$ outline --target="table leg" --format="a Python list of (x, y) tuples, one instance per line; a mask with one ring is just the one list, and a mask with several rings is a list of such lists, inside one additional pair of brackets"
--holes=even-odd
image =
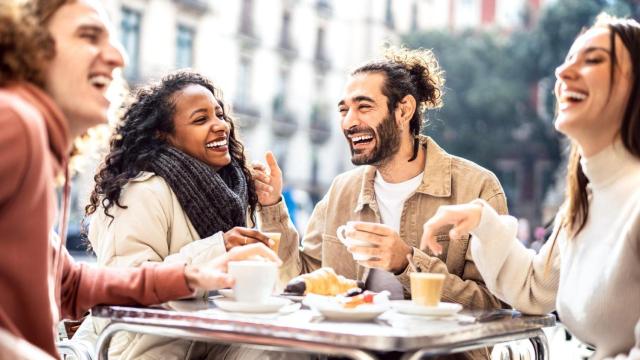
[(82, 345), (78, 341), (72, 340), (62, 340), (64, 341), (57, 342), (56, 345), (58, 352), (62, 355), (72, 355), (78, 360), (85, 360), (92, 359), (88, 348)]
[(529, 339), (533, 346), (535, 354), (537, 360), (549, 360), (549, 348), (547, 339), (545, 333), (540, 329), (539, 329), (536, 336), (532, 337)]
[(420, 360), (426, 356), (443, 355), (457, 353), (480, 348), (487, 346), (492, 346), (498, 343), (523, 339), (529, 339), (533, 345), (537, 360), (549, 360), (549, 352), (547, 340), (544, 333), (541, 329), (537, 329), (514, 335), (501, 336), (492, 338), (482, 339), (468, 343), (454, 346), (434, 346), (427, 348), (407, 352), (402, 356), (401, 360)]
[[(228, 343), (233, 343), (277, 351), (293, 351), (326, 354), (334, 356), (342, 356), (350, 358), (354, 360), (377, 360), (374, 355), (362, 350), (346, 348), (296, 341), (287, 341), (279, 344), (277, 339), (264, 339), (263, 343), (256, 338), (242, 337), (242, 340), (236, 335), (229, 333), (207, 333), (194, 332), (183, 329), (176, 329), (154, 326), (111, 322), (104, 329), (97, 339), (96, 350), (97, 360), (103, 360), (108, 359), (108, 351), (109, 345), (114, 335), (121, 331), (127, 331), (137, 333), (202, 341)], [(219, 341), (211, 341), (215, 339)]]
[(112, 322), (106, 326), (100, 334), (97, 340), (95, 352), (98, 360), (108, 359), (108, 351), (110, 343), (114, 335), (118, 332), (126, 330), (126, 325)]

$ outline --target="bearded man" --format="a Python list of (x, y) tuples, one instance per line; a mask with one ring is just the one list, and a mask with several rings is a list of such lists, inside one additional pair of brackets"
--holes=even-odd
[[(386, 53), (384, 59), (363, 64), (351, 73), (338, 106), (342, 129), (351, 149), (352, 163), (359, 166), (336, 177), (327, 193), (315, 208), (300, 247), (298, 236), (289, 220), (286, 208), (281, 200), (282, 176), (273, 155), (266, 156), (270, 171), (259, 165), (256, 177), (261, 207), (259, 218), (265, 231), (278, 231), (282, 233), (279, 255), (284, 263), (281, 275), (288, 278), (323, 267), (331, 267), (339, 274), (348, 278), (364, 280), (367, 288), (375, 291), (389, 290), (398, 298), (410, 298), (408, 255), (422, 271), (446, 274), (442, 300), (461, 304), (467, 309), (489, 309), (502, 307), (500, 301), (488, 291), (471, 257), (468, 238), (449, 240), (448, 229), (443, 229), (437, 240), (444, 247), (440, 256), (418, 249), (424, 222), (434, 215), (439, 206), (463, 203), (478, 198), (484, 199), (501, 214), (508, 212), (503, 189), (494, 174), (474, 163), (447, 153), (432, 139), (420, 134), (424, 111), (442, 105), (443, 74), (432, 52), (421, 50), (393, 49)], [(349, 238), (369, 241), (374, 247), (346, 247), (336, 236), (337, 227), (349, 222), (350, 226), (346, 234)], [(355, 261), (351, 253), (363, 254), (368, 260)]]

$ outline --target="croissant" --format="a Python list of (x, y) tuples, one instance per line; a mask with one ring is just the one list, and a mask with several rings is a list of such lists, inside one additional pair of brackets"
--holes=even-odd
[(364, 283), (361, 281), (351, 280), (336, 274), (332, 268), (321, 268), (313, 272), (301, 275), (291, 280), (287, 285), (285, 289), (285, 293), (297, 294), (301, 295), (311, 293), (322, 295), (328, 295), (333, 296), (344, 293), (351, 289), (356, 288), (364, 289)]

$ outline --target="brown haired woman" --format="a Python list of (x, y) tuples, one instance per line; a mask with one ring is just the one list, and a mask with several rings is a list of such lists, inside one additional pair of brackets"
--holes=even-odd
[[(499, 216), (480, 199), (465, 205), (441, 207), (436, 215), (425, 224), (421, 246), (437, 253), (440, 249), (433, 236), (442, 226), (453, 225), (452, 234), (471, 233), (475, 238), (471, 246), (474, 259), (490, 290), (517, 309), (527, 313), (543, 314), (556, 309), (567, 328), (579, 339), (594, 346), (596, 359), (619, 356), (615, 359), (640, 358), (640, 49), (640, 24), (633, 20), (617, 19), (601, 15), (594, 25), (575, 40), (564, 63), (557, 68), (555, 92), (558, 106), (555, 128), (572, 139), (572, 147), (568, 167), (566, 200), (557, 217), (552, 241), (547, 242), (537, 255), (526, 249), (516, 240), (517, 222), (513, 217)], [(634, 325), (636, 333), (634, 346)]]

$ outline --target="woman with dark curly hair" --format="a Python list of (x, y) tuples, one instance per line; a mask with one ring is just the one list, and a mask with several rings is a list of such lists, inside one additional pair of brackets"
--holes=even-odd
[[(109, 152), (95, 177), (96, 183), (86, 210), (86, 215), (93, 215), (89, 226), (88, 237), (100, 264), (110, 266), (137, 266), (146, 262), (185, 262), (189, 264), (203, 264), (223, 254), (231, 248), (252, 243), (269, 243), (269, 238), (257, 230), (247, 228), (247, 211), (252, 217), (257, 204), (257, 197), (254, 183), (246, 163), (243, 146), (237, 138), (233, 121), (226, 110), (218, 89), (202, 75), (187, 71), (179, 71), (166, 76), (161, 81), (138, 90), (132, 104), (128, 106), (112, 138)], [(225, 346), (200, 344), (189, 341), (163, 338), (145, 335), (123, 334), (116, 337), (111, 345), (110, 352), (121, 359), (158, 358), (173, 354), (178, 358), (201, 357), (214, 346), (218, 357), (221, 351), (232, 352), (238, 349)], [(100, 332), (105, 324), (94, 319), (96, 333)], [(83, 325), (82, 334), (89, 325)], [(248, 355), (243, 349), (244, 358)]]
[[(132, 194), (157, 195), (146, 191), (166, 190), (171, 196), (172, 211), (179, 213), (185, 231), (176, 231), (175, 215), (167, 223), (175, 236), (182, 237), (188, 232), (190, 239), (178, 239), (179, 243), (167, 241), (176, 250), (195, 239), (210, 238), (228, 250), (236, 246), (259, 242), (268, 244), (269, 238), (258, 231), (246, 228), (246, 214), (248, 210), (252, 220), (257, 203), (255, 186), (246, 163), (243, 144), (237, 139), (233, 121), (225, 109), (219, 92), (209, 80), (197, 73), (182, 71), (167, 75), (160, 83), (151, 85), (138, 91), (132, 104), (127, 108), (122, 121), (117, 127), (111, 141), (111, 148), (95, 178), (96, 184), (85, 212), (90, 216), (101, 208), (103, 214), (98, 217), (101, 221), (93, 221), (88, 235), (95, 249), (100, 250), (104, 240), (99, 231), (119, 226), (125, 215), (138, 212), (133, 201), (126, 201)], [(149, 198), (145, 198), (142, 212), (151, 213)], [(160, 233), (148, 234), (157, 237)], [(162, 256), (163, 251), (154, 251)], [(135, 184), (154, 184), (149, 186)]]

